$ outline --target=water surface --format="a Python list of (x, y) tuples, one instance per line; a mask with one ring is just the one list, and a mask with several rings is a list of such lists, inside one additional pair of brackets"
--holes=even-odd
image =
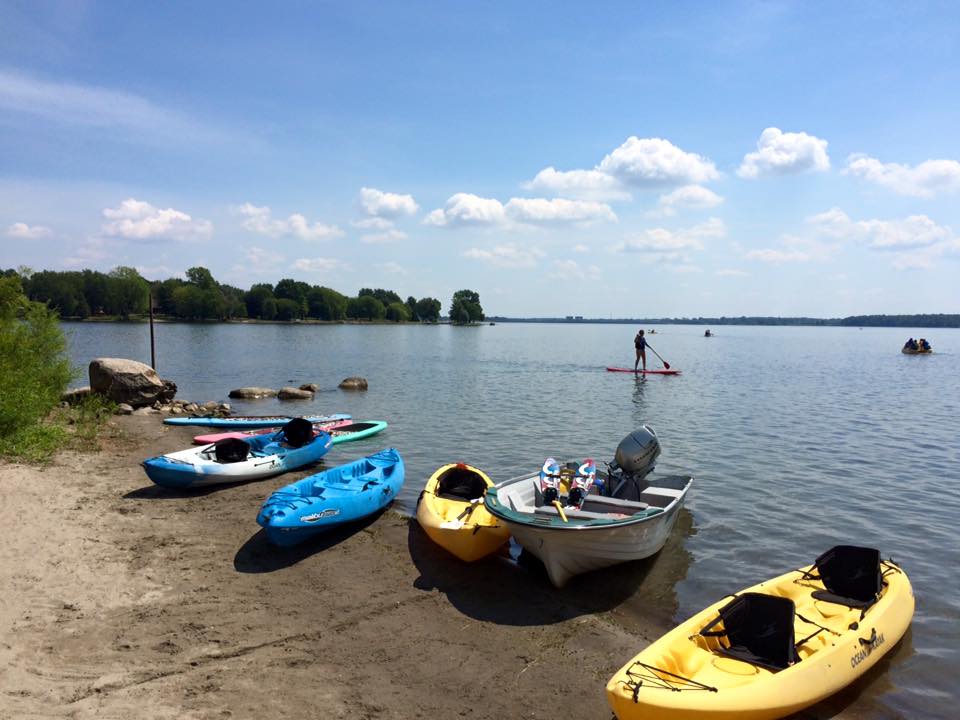
[[(610, 460), (621, 437), (645, 422), (658, 431), (663, 447), (659, 469), (691, 472), (696, 478), (685, 515), (667, 547), (652, 564), (620, 571), (637, 588), (621, 607), (623, 617), (649, 612), (652, 602), (667, 619), (680, 620), (726, 594), (811, 561), (831, 545), (845, 543), (874, 546), (903, 565), (913, 583), (918, 603), (913, 625), (902, 643), (864, 680), (804, 716), (937, 718), (955, 716), (955, 678), (960, 675), (960, 539), (956, 530), (960, 504), (957, 430), (960, 406), (960, 330), (719, 327), (709, 339), (695, 326), (663, 326), (648, 340), (682, 376), (638, 378), (603, 371), (606, 365), (632, 365), (634, 327), (614, 325), (501, 324), (481, 327), (417, 326), (161, 324), (157, 326), (157, 371), (179, 384), (179, 397), (200, 401), (225, 400), (229, 389), (246, 385), (283, 386), (316, 381), (322, 388), (313, 401), (282, 404), (274, 400), (232, 403), (237, 412), (348, 412), (358, 419), (386, 419), (391, 427), (381, 436), (335, 448), (330, 461), (347, 460), (391, 444), (402, 451), (409, 473), (398, 504), (410, 513), (424, 481), (439, 464), (460, 460), (481, 466), (496, 480), (534, 469), (549, 455)], [(73, 360), (80, 366), (101, 355), (149, 360), (149, 336), (145, 324), (67, 324)], [(929, 338), (936, 352), (930, 356), (903, 356), (898, 350), (910, 334)], [(368, 378), (371, 389), (366, 394), (337, 391), (338, 381), (352, 374)], [(283, 480), (265, 482), (265, 494)], [(661, 367), (650, 352), (649, 366)]]

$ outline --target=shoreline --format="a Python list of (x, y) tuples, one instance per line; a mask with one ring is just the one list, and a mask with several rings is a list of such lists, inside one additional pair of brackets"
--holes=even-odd
[[(176, 493), (152, 486), (138, 464), (144, 457), (188, 446), (194, 429), (162, 426), (155, 415), (111, 418), (98, 453), (63, 452), (47, 467), (0, 463), (0, 518), (9, 530), (0, 558), (0, 621), (11, 630), (0, 649), (5, 708), (15, 717), (186, 718), (319, 715), (340, 718), (474, 717), (609, 718), (603, 684), (619, 666), (671, 626), (680, 539), (652, 559), (587, 575), (558, 592), (537, 572), (500, 557), (465, 566), (431, 543), (414, 520), (391, 511), (286, 551), (269, 546), (254, 520), (259, 503), (272, 490), (317, 469), (257, 482)], [(625, 598), (650, 594), (649, 607), (642, 615), (624, 613)], [(357, 453), (346, 452), (330, 460), (334, 465)]]

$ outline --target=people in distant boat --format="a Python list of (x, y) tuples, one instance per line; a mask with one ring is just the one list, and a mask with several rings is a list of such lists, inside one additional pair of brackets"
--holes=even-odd
[(646, 372), (646, 357), (645, 353), (646, 345), (646, 340), (644, 336), (644, 330), (640, 329), (635, 337), (636, 360), (635, 361), (635, 372), (637, 372), (638, 366), (642, 360), (643, 371)]
[(912, 351), (915, 351), (919, 349), (917, 341), (910, 337), (904, 346), (904, 349)]
[(712, 337), (712, 332), (708, 329), (707, 329), (704, 334), (704, 337)]
[(919, 339), (919, 349), (924, 352), (929, 352), (931, 349), (929, 342), (924, 338)]

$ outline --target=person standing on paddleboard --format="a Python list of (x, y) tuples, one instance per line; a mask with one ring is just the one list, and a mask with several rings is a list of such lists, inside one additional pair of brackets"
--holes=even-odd
[(638, 366), (642, 360), (643, 372), (646, 372), (646, 357), (645, 353), (646, 345), (646, 341), (644, 335), (644, 330), (640, 329), (635, 337), (636, 360), (635, 361), (635, 372), (637, 372)]

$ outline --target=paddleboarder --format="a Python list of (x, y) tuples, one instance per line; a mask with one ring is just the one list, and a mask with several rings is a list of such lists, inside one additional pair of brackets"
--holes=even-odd
[(645, 352), (646, 346), (646, 340), (644, 336), (644, 330), (640, 329), (635, 337), (636, 360), (635, 361), (635, 374), (637, 371), (638, 365), (642, 360), (643, 370), (646, 373), (646, 357)]

